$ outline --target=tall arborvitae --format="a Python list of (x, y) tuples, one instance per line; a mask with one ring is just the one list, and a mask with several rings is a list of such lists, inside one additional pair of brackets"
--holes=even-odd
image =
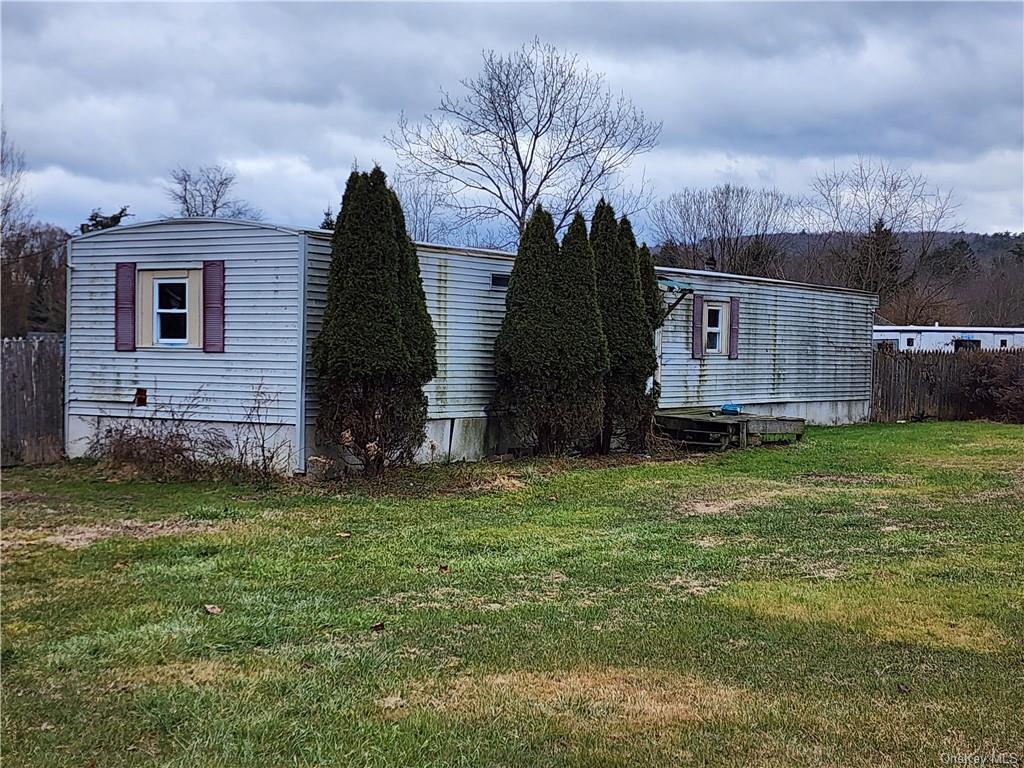
[(648, 321), (652, 329), (656, 330), (662, 325), (664, 308), (661, 292), (658, 287), (656, 273), (653, 259), (647, 244), (643, 243), (637, 251), (637, 260), (638, 270)]
[(598, 447), (604, 452), (610, 451), (613, 434), (617, 432), (629, 439), (637, 434), (644, 414), (649, 408), (649, 396), (647, 384), (657, 365), (651, 326), (649, 322), (638, 270), (635, 238), (628, 218), (616, 223), (614, 209), (602, 199), (595, 210), (591, 232), (591, 239), (597, 267), (598, 295), (602, 318), (602, 325), (608, 346), (610, 367), (605, 383), (604, 424)]
[[(400, 252), (400, 258), (398, 278), (403, 341), (406, 345), (409, 362), (407, 377), (410, 382), (424, 385), (436, 375), (437, 368), (435, 346), (436, 338), (431, 319), (427, 310), (416, 248), (407, 231), (405, 218), (398, 195), (389, 188), (395, 227), (395, 232)], [(383, 172), (377, 167), (371, 174), (378, 173), (383, 177)]]
[(387, 465), (408, 462), (423, 441), (427, 404), (421, 388), (434, 372), (433, 331), (426, 313), (418, 271), (409, 260), (415, 258), (393, 192), (387, 187), (385, 174), (377, 167), (370, 173), (353, 172), (349, 179), (335, 226), (326, 305), (321, 330), (313, 346), (313, 359), (318, 375), (320, 393), (318, 429), (323, 440), (341, 447), (344, 455), (373, 475)]
[(582, 217), (573, 220), (560, 255), (551, 216), (538, 205), (528, 222), (520, 244), (506, 296), (506, 311), (495, 346), (495, 363), (498, 382), (497, 404), (509, 414), (520, 437), (532, 441), (540, 453), (561, 453), (589, 437), (600, 422), (603, 375), (608, 364), (596, 298), (593, 262)]

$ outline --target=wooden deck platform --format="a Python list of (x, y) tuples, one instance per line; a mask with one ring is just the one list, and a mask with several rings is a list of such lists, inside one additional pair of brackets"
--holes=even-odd
[(730, 447), (744, 447), (760, 445), (765, 442), (777, 442), (802, 439), (806, 422), (802, 418), (761, 415), (753, 413), (726, 414), (707, 408), (664, 409), (656, 414), (655, 421), (661, 432), (692, 447), (710, 450), (723, 450)]

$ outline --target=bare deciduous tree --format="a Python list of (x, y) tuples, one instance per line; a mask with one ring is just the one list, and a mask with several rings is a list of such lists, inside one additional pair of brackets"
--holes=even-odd
[(166, 195), (177, 207), (176, 214), (183, 217), (205, 217), (238, 219), (258, 221), (263, 219), (263, 211), (248, 202), (231, 196), (238, 177), (234, 172), (220, 165), (198, 167), (196, 171), (180, 166), (170, 171), (170, 184), (164, 188)]
[(905, 252), (905, 274), (900, 277), (900, 285), (905, 284), (943, 241), (944, 233), (962, 227), (956, 220), (956, 204), (951, 193), (932, 186), (925, 176), (880, 160), (860, 157), (849, 170), (834, 169), (816, 177), (801, 207), (803, 228), (823, 235), (814, 241), (816, 253), (812, 256), (822, 279), (830, 283), (850, 284), (854, 244), (880, 220), (900, 238)]
[(451, 213), (446, 204), (446, 194), (443, 188), (424, 177), (399, 173), (392, 177), (391, 185), (401, 202), (409, 235), (415, 242), (446, 243), (455, 230), (451, 217)]
[(26, 166), (23, 152), (9, 138), (5, 124), (0, 121), (0, 237), (5, 244), (19, 229), (29, 224), (34, 216), (23, 186)]
[(693, 268), (711, 268), (733, 273), (780, 277), (783, 273), (783, 239), (792, 222), (795, 202), (777, 189), (754, 190), (748, 187), (725, 184), (709, 189), (684, 189), (655, 204), (651, 210), (650, 220), (662, 243), (678, 265)]
[(623, 185), (622, 172), (634, 157), (655, 148), (662, 125), (651, 121), (624, 96), (614, 96), (602, 75), (591, 71), (577, 56), (535, 41), (505, 56), (492, 51), (483, 54), (483, 70), (479, 75), (460, 81), (464, 91), (459, 97), (443, 90), (438, 111), (415, 123), (402, 114), (397, 131), (387, 139), (399, 156), (403, 173), (437, 186), (459, 223), (500, 224), (508, 231), (508, 245), (517, 241), (535, 204), (541, 203), (553, 216), (558, 231), (567, 226), (572, 215), (600, 194), (611, 195)]

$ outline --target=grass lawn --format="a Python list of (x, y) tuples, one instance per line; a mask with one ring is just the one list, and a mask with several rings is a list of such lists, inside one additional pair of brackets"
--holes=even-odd
[(88, 463), (3, 472), (2, 741), (4, 766), (435, 765), (944, 765), (943, 753), (1013, 753), (1024, 762), (1024, 427), (973, 423), (870, 426), (811, 430), (803, 443), (678, 461), (595, 466), (578, 461), (419, 468), (401, 473), (385, 488), (363, 484), (318, 491), (296, 484), (274, 489), (108, 480)]

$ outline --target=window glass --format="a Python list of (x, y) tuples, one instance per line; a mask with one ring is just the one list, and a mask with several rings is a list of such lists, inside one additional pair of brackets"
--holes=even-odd
[(167, 309), (185, 309), (187, 300), (187, 287), (185, 282), (158, 282), (158, 309), (162, 310)]
[(182, 344), (187, 342), (188, 324), (187, 281), (182, 279), (154, 281), (154, 331), (155, 341), (162, 343)]
[(706, 326), (705, 351), (710, 352), (721, 352), (721, 346), (722, 308), (709, 305), (706, 310)]
[(914, 346), (914, 339), (912, 338), (907, 338), (905, 342), (905, 347), (909, 348)]
[(187, 337), (187, 315), (184, 313), (176, 313), (160, 312), (158, 318), (158, 336), (161, 341), (185, 341)]

